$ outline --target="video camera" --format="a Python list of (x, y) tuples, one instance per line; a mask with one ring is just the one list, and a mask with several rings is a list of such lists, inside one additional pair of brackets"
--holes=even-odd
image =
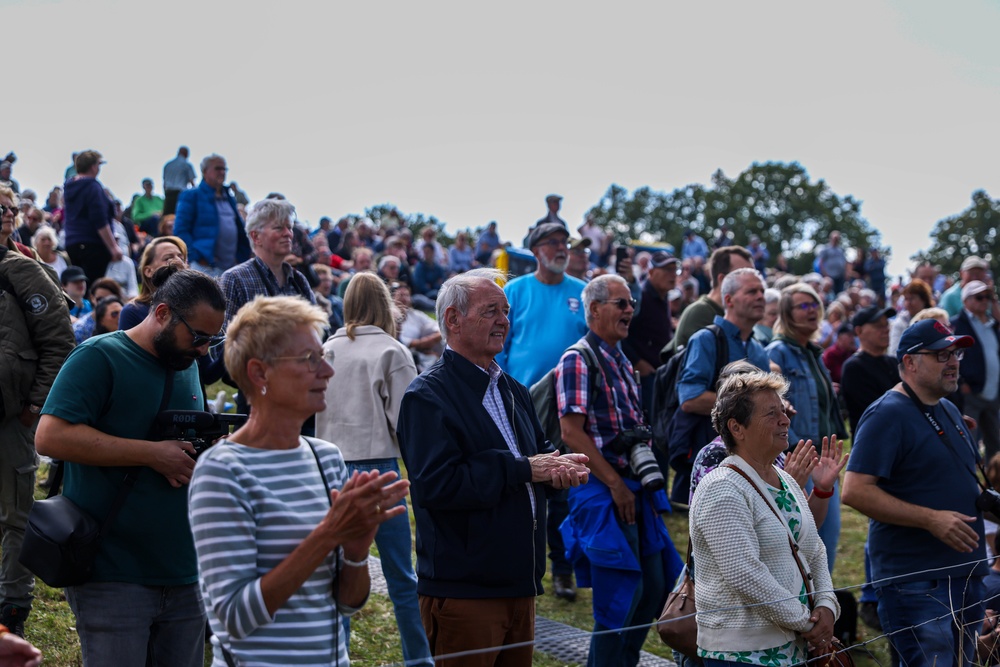
[(157, 440), (179, 440), (191, 443), (196, 448), (193, 458), (197, 458), (220, 438), (227, 436), (234, 430), (246, 422), (248, 416), (244, 414), (214, 413), (190, 410), (166, 410), (159, 413), (154, 420), (154, 433)]

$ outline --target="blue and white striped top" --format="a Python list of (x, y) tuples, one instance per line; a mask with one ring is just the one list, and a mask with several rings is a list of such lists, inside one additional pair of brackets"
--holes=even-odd
[[(232, 654), (238, 665), (349, 665), (347, 649), (338, 613), (348, 616), (358, 610), (341, 604), (337, 609), (333, 595), (336, 562), (333, 552), (273, 617), (268, 614), (261, 591), (260, 579), (285, 559), (320, 522), (330, 507), (318, 465), (308, 444), (301, 438), (299, 447), (289, 450), (269, 450), (248, 447), (224, 440), (207, 450), (196, 465), (189, 491), (189, 513), (198, 559), (201, 589), (213, 635), (214, 667), (226, 667), (220, 644)], [(331, 490), (341, 488), (349, 477), (339, 448), (325, 441), (312, 439)]]

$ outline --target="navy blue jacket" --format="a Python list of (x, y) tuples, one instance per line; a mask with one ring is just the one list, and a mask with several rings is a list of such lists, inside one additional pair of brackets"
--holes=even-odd
[[(181, 192), (178, 199), (174, 229), (174, 233), (186, 243), (188, 251), (188, 259), (190, 263), (198, 262), (212, 267), (215, 262), (215, 246), (219, 225), (218, 209), (216, 207), (216, 191), (203, 180), (198, 186)], [(237, 225), (237, 246), (235, 263), (238, 264), (250, 259), (251, 251), (243, 220), (238, 212), (235, 199), (227, 189), (224, 193), (234, 211)]]
[(109, 225), (114, 216), (114, 207), (100, 182), (96, 178), (82, 177), (69, 180), (65, 184), (65, 242), (67, 246), (83, 243), (93, 243), (105, 247), (97, 230)]
[[(969, 387), (972, 394), (982, 393), (985, 383), (986, 376), (984, 358), (984, 351), (967, 313), (963, 308), (956, 317), (951, 320), (952, 327), (956, 335), (968, 335), (976, 339), (976, 344), (966, 349), (964, 358), (960, 363), (960, 375), (962, 379)], [(992, 327), (995, 335), (1000, 343), (1000, 331), (998, 331), (998, 325), (995, 321)]]
[(528, 456), (554, 451), (545, 439), (526, 388), (505, 373), (498, 384), (522, 457), (516, 457), (509, 449), (501, 433), (482, 404), (489, 382), (488, 374), (449, 348), (437, 363), (411, 383), (402, 400), (397, 429), (401, 452), (408, 472), (416, 530), (418, 593), (427, 596), (472, 599), (534, 596), (543, 593), (541, 581), (545, 568), (546, 487), (534, 483), (535, 513), (533, 520), (531, 501), (526, 485), (532, 477)]

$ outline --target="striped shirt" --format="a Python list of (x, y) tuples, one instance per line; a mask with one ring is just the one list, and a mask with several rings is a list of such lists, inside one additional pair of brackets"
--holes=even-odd
[[(240, 665), (349, 665), (348, 654), (338, 612), (349, 617), (357, 609), (341, 605), (336, 608), (333, 596), (336, 560), (333, 552), (273, 617), (267, 611), (261, 591), (261, 578), (285, 559), (322, 520), (330, 506), (317, 462), (307, 443), (290, 450), (255, 449), (224, 440), (206, 451), (198, 460), (189, 490), (189, 515), (198, 558), (200, 583), (213, 636), (214, 667), (226, 667), (220, 644), (226, 648)], [(340, 489), (349, 477), (340, 450), (327, 442), (312, 439), (330, 489)]]
[[(517, 444), (516, 435), (504, 409), (501, 395), (498, 386), (498, 381), (503, 372), (495, 361), (491, 361), (489, 366), (485, 371), (490, 377), (489, 385), (483, 399), (483, 405), (502, 434), (507, 445), (511, 452), (517, 457), (523, 456)], [(529, 481), (526, 486), (531, 502), (532, 514), (535, 519), (536, 505), (533, 484)], [(513, 397), (510, 402), (513, 408)]]

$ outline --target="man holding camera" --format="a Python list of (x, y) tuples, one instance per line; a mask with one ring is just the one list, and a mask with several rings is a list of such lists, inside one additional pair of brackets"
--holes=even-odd
[(155, 291), (147, 318), (134, 328), (88, 339), (71, 353), (59, 373), (45, 403), (35, 437), (38, 452), (65, 461), (65, 496), (99, 521), (104, 520), (129, 474), (135, 482), (100, 544), (90, 582), (66, 588), (66, 597), (76, 618), (84, 666), (123, 665), (202, 666), (204, 657), (204, 610), (198, 584), (197, 562), (187, 515), (187, 487), (194, 468), (194, 448), (189, 442), (157, 439), (154, 426), (156, 415), (166, 409), (203, 410), (205, 404), (195, 361), (216, 341), (224, 320), (225, 300), (215, 280), (201, 273), (172, 267), (161, 268), (154, 277)]
[[(668, 511), (663, 478), (650, 447), (651, 430), (643, 422), (640, 394), (632, 366), (619, 346), (626, 337), (636, 307), (626, 281), (618, 275), (603, 275), (591, 281), (583, 291), (584, 308), (589, 331), (584, 340), (594, 351), (601, 370), (589, 368), (584, 355), (575, 350), (566, 351), (556, 368), (556, 389), (562, 437), (573, 452), (587, 454), (592, 477), (589, 484), (569, 490), (570, 516), (563, 525), (563, 534), (581, 586), (592, 586), (595, 624), (587, 665), (632, 667), (638, 663), (641, 647), (649, 630), (647, 625), (659, 615), (667, 590), (681, 570), (681, 562), (657, 511)], [(592, 405), (590, 373), (600, 372)], [(637, 625), (641, 628), (614, 633), (608, 631)]]
[(870, 517), (869, 551), (881, 625), (904, 664), (958, 664), (959, 649), (963, 651), (961, 665), (971, 665), (976, 645), (974, 634), (983, 620), (983, 576), (987, 574), (983, 511), (1000, 512), (1000, 498), (995, 491), (981, 491), (976, 475), (981, 460), (976, 446), (956, 407), (945, 397), (957, 390), (960, 363), (974, 339), (956, 334), (936, 320), (923, 320), (911, 326), (903, 333), (896, 354), (902, 381), (867, 408), (858, 425), (843, 487), (843, 502)]

